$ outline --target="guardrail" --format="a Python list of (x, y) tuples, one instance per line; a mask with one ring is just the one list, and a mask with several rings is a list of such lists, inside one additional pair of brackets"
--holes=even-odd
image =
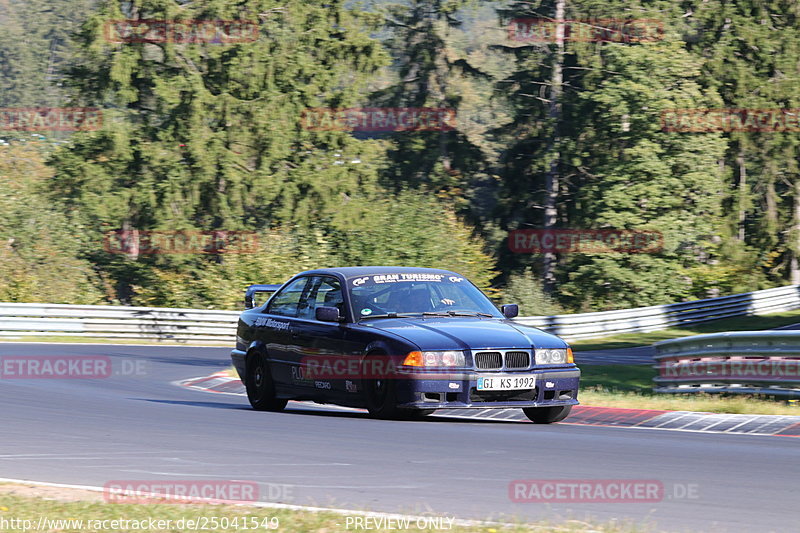
[(0, 303), (0, 337), (48, 337), (59, 336), (122, 339), (157, 340), (233, 345), (235, 341), (236, 327), (239, 312), (187, 309), (55, 304)]
[(590, 313), (518, 318), (520, 323), (537, 327), (558, 335), (569, 341), (574, 340), (607, 336), (626, 333), (655, 331), (672, 326), (683, 326), (728, 317), (772, 313), (800, 308), (800, 284), (716, 298), (614, 311)]
[[(238, 311), (225, 311), (139, 307), (22, 303), (0, 303), (0, 337), (46, 337), (59, 336), (162, 340), (234, 345)], [(623, 333), (654, 331), (671, 326), (687, 325), (726, 317), (770, 313), (800, 308), (800, 285), (783, 287), (723, 297), (672, 304), (606, 312), (548, 316), (522, 317), (515, 319), (520, 323), (537, 327), (558, 335), (569, 341), (587, 338), (595, 338)]]
[(654, 391), (662, 393), (689, 393), (693, 392), (759, 394), (790, 398), (800, 398), (800, 331), (778, 331), (772, 330), (706, 334), (658, 342), (655, 346), (658, 375), (654, 380), (655, 384)]

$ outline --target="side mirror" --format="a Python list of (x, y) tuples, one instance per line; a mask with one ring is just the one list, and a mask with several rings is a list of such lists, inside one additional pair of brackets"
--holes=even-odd
[(339, 322), (341, 318), (339, 310), (337, 307), (318, 307), (315, 311), (316, 320), (326, 322)]
[(518, 304), (506, 304), (501, 306), (501, 310), (503, 314), (506, 318), (511, 319), (517, 317), (519, 313), (519, 308)]

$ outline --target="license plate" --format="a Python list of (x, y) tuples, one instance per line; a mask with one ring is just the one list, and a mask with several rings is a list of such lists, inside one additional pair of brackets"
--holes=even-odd
[(477, 390), (482, 391), (520, 390), (521, 389), (531, 389), (535, 388), (536, 379), (536, 375), (522, 375), (518, 376), (505, 376), (479, 377), (477, 380)]

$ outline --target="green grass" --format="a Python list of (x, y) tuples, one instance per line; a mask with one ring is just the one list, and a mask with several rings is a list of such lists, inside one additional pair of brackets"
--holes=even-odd
[(789, 415), (800, 416), (800, 401), (779, 401), (744, 395), (740, 396), (725, 396), (702, 394), (671, 395), (663, 394), (655, 395), (636, 392), (612, 392), (605, 390), (593, 389), (583, 390), (579, 394), (580, 405), (599, 407), (607, 407), (637, 409), (650, 409), (674, 411), (688, 411), (716, 413), (766, 415)]
[(588, 389), (600, 388), (618, 391), (646, 391), (651, 389), (653, 384), (652, 380), (656, 375), (656, 370), (648, 365), (581, 365), (581, 387)]
[[(220, 505), (110, 504), (96, 501), (59, 501), (49, 498), (22, 496), (0, 493), (0, 520), (31, 520), (28, 531), (35, 530), (41, 516), (51, 520), (84, 520), (81, 528), (75, 522), (59, 526), (51, 523), (50, 531), (82, 533), (93, 532), (99, 533), (137, 531), (169, 531), (173, 532), (196, 531), (273, 531), (299, 533), (316, 532), (327, 533), (365, 530), (355, 528), (352, 523), (348, 529), (345, 515), (335, 513)], [(506, 526), (488, 524), (484, 525), (456, 526), (449, 530), (455, 533), (477, 532), (490, 533), (529, 533), (547, 531), (565, 533), (569, 532), (630, 533), (646, 531), (641, 527), (615, 521), (605, 525), (575, 520), (568, 520), (558, 523), (539, 522)], [(87, 521), (119, 520), (150, 520), (172, 520), (172, 527), (168, 529), (137, 528), (132, 524), (119, 523), (113, 528), (109, 522), (104, 528), (100, 523), (91, 523)], [(237, 518), (241, 520), (256, 521), (261, 525), (266, 518), (268, 525), (270, 518), (277, 519), (278, 529), (271, 529), (262, 527), (243, 529), (240, 521), (238, 529), (233, 526), (231, 521)], [(202, 520), (208, 526), (215, 517), (221, 526), (204, 528), (176, 527), (179, 520)], [(403, 531), (420, 531), (413, 520), (409, 529), (369, 529), (374, 532)], [(12, 528), (10, 523), (8, 527), (0, 526), (1, 531), (22, 531), (22, 527)], [(230, 528), (222, 529), (223, 518), (228, 519)]]
[(679, 395), (667, 394), (654, 394), (652, 388), (656, 370), (648, 365), (585, 365), (580, 367), (582, 372), (579, 400), (582, 405), (604, 407), (712, 412), (716, 413), (749, 414), (800, 415), (800, 401), (785, 401), (747, 395), (737, 395), (683, 394)]
[(800, 323), (800, 310), (791, 311), (767, 315), (732, 317), (684, 327), (675, 327), (657, 331), (644, 333), (633, 333), (601, 338), (581, 340), (570, 343), (575, 351), (604, 350), (648, 346), (659, 341), (700, 334), (733, 331), (751, 331), (771, 329), (796, 323)]

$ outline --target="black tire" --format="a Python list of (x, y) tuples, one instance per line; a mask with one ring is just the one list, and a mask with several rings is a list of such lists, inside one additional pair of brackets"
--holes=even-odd
[(556, 406), (552, 407), (523, 408), (523, 412), (532, 422), (540, 424), (547, 424), (559, 422), (565, 419), (570, 414), (572, 406)]
[[(364, 389), (365, 403), (371, 417), (383, 419), (394, 419), (401, 418), (402, 412), (397, 408), (396, 389), (396, 382), (391, 375), (388, 379), (379, 376), (370, 378), (363, 379)], [(365, 364), (364, 375), (369, 375), (370, 371), (365, 369), (370, 369), (381, 368), (381, 365), (375, 365)], [(367, 361), (376, 358), (381, 358), (386, 356), (377, 355), (367, 356)]]
[(248, 399), (253, 409), (260, 411), (280, 411), (284, 409), (287, 404), (287, 400), (280, 400), (275, 397), (275, 389), (266, 355), (258, 351), (247, 358), (245, 384)]

